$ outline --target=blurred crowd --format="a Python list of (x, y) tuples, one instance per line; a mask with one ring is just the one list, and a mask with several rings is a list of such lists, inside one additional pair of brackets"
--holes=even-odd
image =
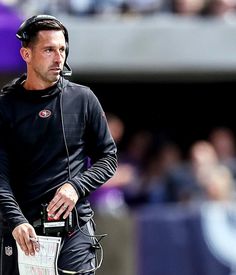
[(118, 169), (114, 177), (92, 195), (91, 201), (98, 210), (102, 212), (108, 212), (115, 215), (121, 214), (125, 211), (145, 205), (169, 203), (178, 203), (187, 205), (192, 204), (200, 204), (207, 201), (222, 202), (231, 202), (235, 200), (236, 196), (236, 138), (234, 132), (230, 129), (226, 127), (216, 127), (211, 129), (206, 139), (194, 140), (185, 153), (176, 142), (167, 138), (160, 138), (158, 134), (154, 134), (146, 130), (140, 130), (132, 134), (125, 143), (121, 147), (122, 141), (126, 131), (124, 123), (121, 118), (114, 114), (108, 113), (107, 118), (112, 135), (118, 147), (118, 154), (119, 164)]
[(0, 3), (8, 5), (21, 11), (26, 16), (39, 13), (49, 13), (53, 15), (57, 15), (61, 13), (77, 16), (93, 15), (147, 15), (165, 13), (176, 14), (186, 16), (221, 16), (234, 15), (236, 7), (236, 0), (47, 0), (43, 1), (25, 0), (0, 0)]

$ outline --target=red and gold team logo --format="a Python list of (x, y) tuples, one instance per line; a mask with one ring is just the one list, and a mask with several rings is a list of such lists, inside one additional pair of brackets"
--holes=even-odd
[(39, 113), (39, 116), (42, 118), (47, 118), (51, 116), (51, 111), (49, 110), (43, 109), (45, 110), (41, 110)]

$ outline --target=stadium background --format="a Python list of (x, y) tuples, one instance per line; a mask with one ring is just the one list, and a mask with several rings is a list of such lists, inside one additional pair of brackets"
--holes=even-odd
[[(190, 145), (196, 140), (206, 138), (211, 129), (217, 126), (226, 126), (236, 132), (234, 94), (236, 75), (236, 54), (235, 17), (228, 20), (217, 19), (187, 18), (172, 15), (118, 17), (85, 17), (51, 12), (67, 26), (70, 36), (70, 50), (69, 61), (73, 70), (73, 81), (90, 86), (100, 100), (105, 111), (117, 114), (124, 122), (126, 128), (124, 142), (137, 130), (145, 129), (172, 139), (187, 154)], [(198, 274), (205, 275), (226, 275), (233, 271), (231, 262), (215, 255), (203, 241), (201, 222), (201, 208), (191, 210), (171, 205), (167, 207), (163, 206), (146, 206), (136, 211), (129, 211), (121, 215), (114, 215), (98, 212), (96, 216), (98, 231), (108, 233), (108, 237), (104, 239), (105, 258), (102, 269), (97, 272), (104, 275), (186, 275)], [(0, 33), (2, 42), (0, 48), (1, 61), (0, 80), (1, 86), (24, 70), (24, 66), (18, 54), (19, 45), (15, 39), (15, 31), (25, 16), (31, 15), (30, 10), (25, 14), (17, 12), (11, 7), (8, 15), (15, 18), (12, 22), (6, 14), (0, 12)], [(180, 242), (175, 241), (183, 234)], [(181, 230), (185, 229), (185, 234)]]

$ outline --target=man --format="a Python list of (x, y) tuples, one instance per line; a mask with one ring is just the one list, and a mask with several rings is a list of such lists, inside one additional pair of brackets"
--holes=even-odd
[[(3, 87), (0, 98), (0, 207), (4, 220), (8, 224), (4, 226), (2, 237), (0, 269), (3, 275), (14, 275), (19, 274), (17, 265), (15, 240), (26, 255), (35, 255), (39, 248), (36, 241), (37, 234), (41, 234), (62, 236), (63, 245), (58, 260), (58, 268), (59, 274), (94, 274), (97, 266), (95, 261), (96, 249), (99, 245), (94, 236), (92, 218), (93, 212), (87, 199), (88, 195), (112, 177), (117, 167), (116, 146), (111, 136), (103, 110), (98, 100), (91, 90), (87, 87), (70, 82), (63, 77), (72, 73), (67, 61), (69, 46), (68, 31), (55, 17), (48, 15), (34, 16), (23, 22), (16, 35), (22, 42), (20, 53), (27, 66), (27, 73)], [(46, 222), (62, 220), (67, 221), (69, 216), (74, 223), (70, 225), (70, 231), (66, 226), (55, 231), (48, 231), (43, 222), (46, 216)]]

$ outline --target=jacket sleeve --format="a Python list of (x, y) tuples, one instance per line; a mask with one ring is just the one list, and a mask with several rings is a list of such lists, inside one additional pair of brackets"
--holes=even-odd
[(87, 111), (87, 119), (86, 132), (85, 136), (86, 138), (85, 142), (86, 150), (88, 155), (91, 160), (91, 166), (87, 170), (72, 177), (71, 182), (74, 187), (76, 187), (80, 197), (82, 198), (90, 194), (90, 192), (94, 191), (98, 188), (114, 175), (117, 167), (117, 149), (114, 141), (111, 135), (104, 112), (96, 96), (92, 92), (89, 96)]
[(24, 216), (19, 206), (14, 197), (13, 192), (10, 185), (10, 175), (9, 160), (7, 150), (6, 139), (7, 141), (7, 129), (4, 125), (3, 119), (0, 111), (0, 210), (2, 213), (3, 218), (6, 219), (7, 222), (11, 230), (12, 230), (18, 225), (22, 223), (28, 222), (27, 220)]

